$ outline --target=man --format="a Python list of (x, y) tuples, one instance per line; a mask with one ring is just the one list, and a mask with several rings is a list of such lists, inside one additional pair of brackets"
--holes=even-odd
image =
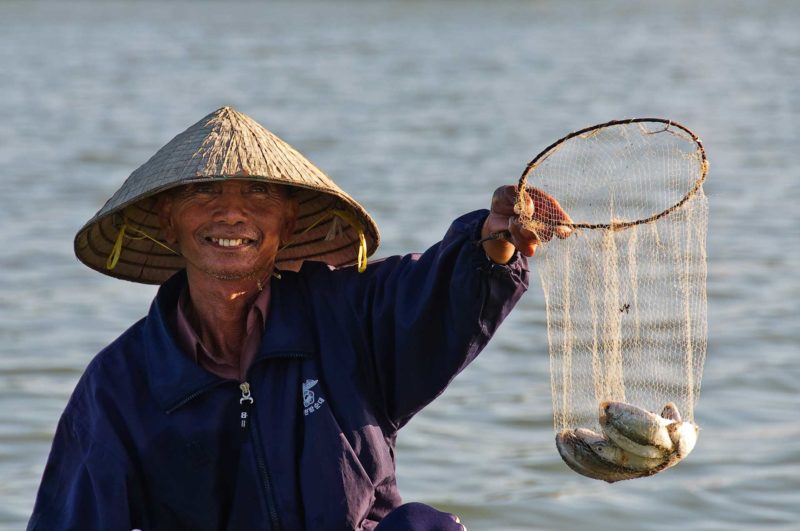
[[(177, 136), (134, 173), (75, 238), (76, 255), (93, 269), (127, 280), (162, 284), (148, 315), (101, 352), (88, 366), (60, 421), (28, 529), (380, 529), (461, 529), (451, 516), (420, 504), (402, 505), (396, 488), (394, 450), (397, 430), (434, 398), (479, 352), (528, 286), (527, 256), (532, 256), (538, 243), (552, 237), (552, 225), (570, 220), (550, 196), (532, 190), (533, 208), (545, 225), (537, 234), (522, 229), (514, 215), (515, 187), (501, 187), (492, 198), (492, 210), (470, 213), (455, 221), (443, 239), (424, 253), (365, 263), (380, 241), (376, 226), (364, 209), (296, 151), (248, 117), (223, 107)], [(508, 229), (509, 239), (483, 239)]]

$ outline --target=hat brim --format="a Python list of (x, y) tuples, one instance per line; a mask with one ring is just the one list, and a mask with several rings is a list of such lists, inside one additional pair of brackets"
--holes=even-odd
[[(243, 179), (263, 181), (291, 187), (298, 205), (298, 218), (292, 238), (278, 253), (275, 264), (278, 269), (297, 270), (305, 260), (321, 261), (336, 267), (353, 264), (358, 259), (362, 233), (367, 257), (372, 255), (379, 245), (380, 237), (376, 224), (362, 206), (337, 186), (330, 178), (291, 147), (248, 117), (229, 108), (221, 108), (176, 137), (133, 173), (101, 210), (78, 231), (74, 243), (75, 255), (90, 268), (112, 277), (148, 284), (160, 284), (185, 266), (184, 258), (171, 251), (161, 232), (157, 209), (157, 196), (164, 191), (193, 182), (205, 182), (223, 179)], [(220, 145), (228, 152), (213, 151)]]

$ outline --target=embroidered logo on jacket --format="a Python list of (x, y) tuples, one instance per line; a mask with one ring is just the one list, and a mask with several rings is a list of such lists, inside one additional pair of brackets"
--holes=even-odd
[(325, 400), (321, 397), (317, 397), (312, 388), (317, 385), (318, 380), (307, 379), (302, 385), (302, 394), (304, 409), (304, 415), (306, 416), (320, 409)]

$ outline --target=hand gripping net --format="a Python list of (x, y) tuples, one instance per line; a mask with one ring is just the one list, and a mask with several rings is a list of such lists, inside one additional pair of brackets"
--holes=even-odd
[[(633, 119), (597, 125), (571, 134), (551, 145), (530, 163), (520, 179), (519, 191), (533, 185), (553, 196), (574, 221), (555, 230), (556, 234), (572, 233), (564, 239), (555, 238), (541, 247), (537, 262), (546, 304), (555, 431), (580, 427), (598, 429), (598, 403), (608, 400), (627, 402), (657, 413), (669, 402), (674, 402), (685, 420), (693, 420), (707, 344), (706, 291), (706, 248), (707, 202), (701, 187), (707, 172), (707, 162), (701, 142), (692, 132), (677, 123), (660, 119)], [(520, 198), (516, 208), (523, 226), (541, 234), (556, 217), (529, 207)]]

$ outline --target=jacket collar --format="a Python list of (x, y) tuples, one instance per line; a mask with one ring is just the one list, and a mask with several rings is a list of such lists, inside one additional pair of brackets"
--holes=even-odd
[[(187, 355), (180, 350), (168, 318), (178, 303), (179, 296), (187, 281), (185, 272), (181, 271), (165, 282), (159, 290), (152, 304), (144, 326), (145, 362), (150, 388), (156, 401), (165, 411), (170, 412), (187, 403), (204, 392), (226, 381), (204, 370)], [(261, 345), (253, 364), (274, 358), (303, 358), (313, 356), (315, 351), (315, 333), (310, 321), (311, 316), (296, 273), (282, 272), (280, 280), (272, 280), (270, 306)]]

